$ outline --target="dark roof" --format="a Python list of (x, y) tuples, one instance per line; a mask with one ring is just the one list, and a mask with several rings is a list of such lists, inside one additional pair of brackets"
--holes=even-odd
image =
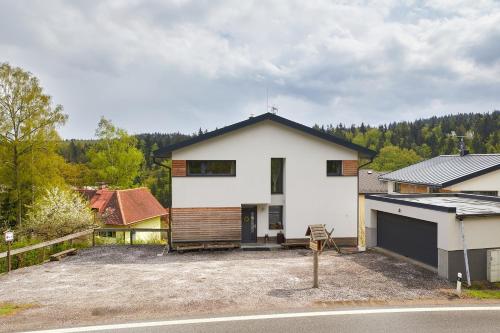
[(278, 123), (306, 133), (325, 140), (357, 151), (367, 157), (374, 157), (376, 152), (364, 147), (352, 143), (346, 140), (289, 120), (272, 113), (264, 113), (264, 114), (250, 118), (246, 120), (206, 133), (178, 143), (170, 145), (161, 149), (157, 150), (154, 154), (155, 157), (170, 157), (172, 152), (179, 149), (228, 133), (266, 120), (270, 120)]
[(382, 175), (379, 179), (387, 181), (394, 181), (404, 183), (419, 184), (437, 187), (447, 187), (484, 174), (500, 169), (500, 154), (469, 154), (464, 156), (456, 155), (443, 155)]
[(383, 175), (383, 173), (371, 170), (361, 169), (359, 172), (359, 193), (367, 194), (370, 193), (388, 193), (388, 186), (387, 182), (379, 180), (379, 176)]
[(495, 216), (500, 215), (500, 197), (457, 193), (449, 194), (423, 194), (401, 195), (378, 194), (374, 195), (367, 195), (366, 199), (394, 203), (409, 206), (422, 208), (451, 213), (455, 213), (457, 217), (478, 216)]

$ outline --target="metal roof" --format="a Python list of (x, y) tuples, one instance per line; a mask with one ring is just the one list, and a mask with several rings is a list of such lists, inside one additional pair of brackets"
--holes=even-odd
[(379, 178), (383, 173), (371, 170), (361, 169), (359, 172), (359, 193), (365, 193), (363, 194), (372, 193), (388, 193), (388, 186), (387, 182), (380, 181)]
[(376, 152), (338, 137), (295, 122), (272, 113), (265, 113), (258, 116), (252, 117), (246, 120), (218, 129), (192, 138), (175, 144), (170, 145), (158, 150), (154, 153), (154, 157), (160, 158), (165, 157), (170, 157), (172, 152), (173, 151), (213, 138), (266, 120), (273, 121), (280, 124), (303, 132), (322, 139), (357, 151), (366, 157), (373, 158), (376, 154)]
[(486, 173), (500, 169), (500, 154), (469, 154), (464, 156), (456, 155), (442, 155), (380, 176), (379, 180), (394, 181), (404, 183), (419, 184), (438, 187), (445, 187), (462, 182)]
[(476, 216), (491, 216), (500, 215), (500, 197), (457, 193), (451, 194), (423, 194), (401, 195), (368, 195), (366, 199), (372, 200), (388, 202), (416, 207), (454, 213), (459, 217)]

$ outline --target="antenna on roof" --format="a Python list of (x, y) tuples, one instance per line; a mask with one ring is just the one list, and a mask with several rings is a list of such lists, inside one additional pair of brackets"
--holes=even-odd
[(269, 105), (269, 90), (267, 86), (266, 89), (266, 112), (270, 112), (274, 114), (276, 114), (278, 111), (278, 107), (275, 105)]
[(459, 144), (460, 156), (464, 156), (470, 153), (468, 149), (466, 149), (466, 145), (464, 139), (465, 138), (472, 139), (474, 135), (474, 132), (472, 131), (467, 131), (465, 135), (460, 135), (462, 136), (457, 135), (455, 131), (451, 131), (451, 135), (452, 137), (456, 137), (460, 139)]
[(271, 113), (276, 114), (278, 111), (278, 107), (274, 105), (270, 107), (270, 109)]

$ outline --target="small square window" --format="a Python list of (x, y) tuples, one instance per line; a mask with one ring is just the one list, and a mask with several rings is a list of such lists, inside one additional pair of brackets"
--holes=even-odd
[(283, 228), (283, 206), (269, 206), (269, 230), (282, 230)]
[(327, 176), (341, 176), (342, 174), (342, 161), (340, 160), (328, 160), (327, 163)]

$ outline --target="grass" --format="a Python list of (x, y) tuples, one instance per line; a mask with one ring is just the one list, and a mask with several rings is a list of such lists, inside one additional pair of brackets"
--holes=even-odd
[(0, 317), (10, 315), (12, 315), (22, 310), (27, 309), (32, 307), (32, 305), (28, 304), (19, 305), (8, 303), (0, 303)]
[(492, 283), (485, 281), (481, 282), (473, 282), (471, 287), (464, 290), (465, 294), (470, 297), (474, 298), (483, 299), (500, 299), (500, 283)]

